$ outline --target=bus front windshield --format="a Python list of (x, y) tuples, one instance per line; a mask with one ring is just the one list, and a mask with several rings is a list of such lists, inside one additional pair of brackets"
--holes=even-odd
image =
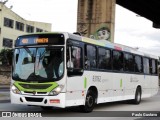
[(51, 82), (59, 80), (62, 78), (64, 71), (64, 47), (48, 48), (43, 47), (45, 48), (40, 47), (42, 48), (19, 48), (15, 49), (14, 54), (13, 72), (12, 75), (13, 80), (24, 81), (37, 81), (44, 82), (48, 81)]

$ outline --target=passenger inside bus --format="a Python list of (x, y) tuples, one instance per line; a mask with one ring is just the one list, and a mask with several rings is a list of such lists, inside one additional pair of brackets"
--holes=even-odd
[(61, 55), (60, 51), (56, 50), (58, 51), (51, 51), (49, 56), (46, 56), (44, 57), (42, 62), (43, 68), (44, 69), (47, 76), (47, 78), (51, 79), (55, 78), (59, 78), (61, 76), (61, 72), (63, 72), (63, 68), (61, 67), (63, 64)]

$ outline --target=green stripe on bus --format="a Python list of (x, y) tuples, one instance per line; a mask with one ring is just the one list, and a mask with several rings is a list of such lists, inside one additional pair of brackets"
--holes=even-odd
[[(34, 91), (39, 92), (49, 92), (58, 86), (59, 85), (55, 82), (39, 83), (33, 83), (21, 82), (17, 81), (15, 82), (14, 83), (14, 84), (20, 91), (33, 92), (33, 89)], [(49, 87), (45, 89), (38, 89), (34, 88), (34, 89), (33, 88), (31, 89), (25, 88), (21, 86), (21, 84), (26, 85), (34, 85), (38, 86), (39, 85), (43, 85), (50, 84), (50, 87)]]
[(122, 88), (122, 83), (123, 85), (122, 81), (123, 82), (121, 78), (120, 83), (120, 88)]
[(85, 76), (84, 81), (84, 87), (86, 90), (87, 86), (87, 78)]

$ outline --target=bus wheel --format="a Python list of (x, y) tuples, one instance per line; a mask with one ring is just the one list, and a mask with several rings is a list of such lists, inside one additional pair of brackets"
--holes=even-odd
[(133, 101), (134, 104), (139, 104), (141, 101), (141, 88), (138, 87), (135, 94), (135, 99)]
[(88, 91), (85, 102), (85, 105), (81, 106), (80, 107), (81, 111), (87, 113), (92, 112), (94, 108), (96, 100), (95, 95), (92, 91)]

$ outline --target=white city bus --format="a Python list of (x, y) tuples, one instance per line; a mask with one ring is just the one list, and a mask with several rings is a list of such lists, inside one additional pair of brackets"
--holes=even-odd
[(108, 42), (104, 40), (95, 40), (87, 38), (73, 34), (67, 33), (37, 33), (39, 34), (34, 34), (19, 36), (16, 41), (15, 45), (13, 61), (13, 65), (11, 87), (11, 103), (16, 104), (23, 104), (40, 106), (45, 109), (52, 106), (57, 107), (63, 108), (71, 106), (80, 106), (81, 110), (85, 112), (91, 112), (96, 104), (116, 101), (129, 100), (138, 105), (141, 101), (141, 98), (150, 97), (157, 94), (159, 86), (158, 87), (157, 61), (158, 57), (140, 52), (136, 49), (131, 48), (126, 46), (116, 44)]

